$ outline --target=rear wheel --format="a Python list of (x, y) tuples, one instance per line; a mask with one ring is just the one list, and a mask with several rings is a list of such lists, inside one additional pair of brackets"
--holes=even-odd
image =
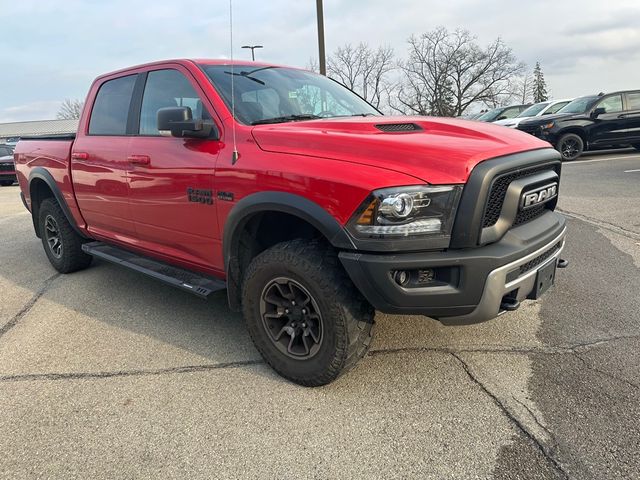
[(252, 260), (243, 283), (243, 311), (249, 332), (257, 348), (267, 363), (284, 377), (303, 386), (319, 386), (329, 383), (355, 365), (367, 352), (372, 338), (374, 310), (355, 288), (343, 270), (335, 252), (328, 246), (316, 241), (293, 240), (279, 244), (263, 252)]
[(563, 161), (571, 161), (577, 159), (584, 152), (584, 143), (581, 137), (576, 134), (570, 133), (562, 136), (557, 144), (557, 149), (561, 154)]
[(0, 181), (0, 185), (3, 186), (12, 186), (15, 182), (12, 180), (2, 180), (4, 181)]
[(633, 146), (635, 149), (640, 151), (640, 143), (638, 144), (634, 144)]
[(47, 198), (41, 202), (39, 210), (39, 230), (46, 255), (55, 269), (62, 273), (70, 273), (88, 267), (92, 260), (92, 256), (85, 254), (82, 250), (83, 239), (73, 228), (67, 219), (58, 203), (53, 198)]

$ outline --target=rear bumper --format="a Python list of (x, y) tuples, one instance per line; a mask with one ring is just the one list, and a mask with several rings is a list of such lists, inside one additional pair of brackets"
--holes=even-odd
[[(369, 302), (379, 311), (396, 314), (420, 314), (436, 318), (446, 324), (472, 324), (492, 319), (500, 314), (503, 297), (508, 296), (519, 301), (526, 299), (534, 289), (537, 269), (541, 266), (558, 259), (564, 247), (566, 230), (564, 217), (550, 211), (535, 220), (512, 229), (498, 242), (483, 247), (445, 251), (382, 255), (351, 252), (341, 252), (339, 256), (352, 281)], [(430, 269), (434, 272), (434, 281), (402, 287), (393, 278), (394, 272), (400, 270), (415, 272)]]

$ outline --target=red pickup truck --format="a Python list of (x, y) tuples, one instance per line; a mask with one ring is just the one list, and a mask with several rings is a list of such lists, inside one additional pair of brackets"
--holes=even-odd
[(443, 118), (385, 116), (347, 88), (321, 75), (299, 69), (255, 63), (202, 60), (173, 60), (133, 67), (98, 77), (91, 87), (76, 135), (20, 140), (14, 155), (23, 200), (50, 261), (59, 272), (67, 273), (87, 267), (95, 256), (128, 267), (200, 296), (226, 288), (230, 309), (243, 311), (251, 338), (267, 362), (284, 377), (310, 387), (330, 382), (364, 356), (371, 342), (374, 310), (397, 314), (421, 314), (451, 325), (481, 322), (518, 307), (523, 300), (538, 298), (553, 282), (565, 240), (565, 220), (555, 212), (561, 168), (560, 156), (549, 144), (522, 132), (488, 124)]

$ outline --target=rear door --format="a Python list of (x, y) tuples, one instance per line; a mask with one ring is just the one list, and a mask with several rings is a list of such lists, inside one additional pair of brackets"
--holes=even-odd
[(617, 145), (624, 142), (626, 126), (624, 119), (623, 99), (622, 94), (613, 94), (602, 99), (594, 106), (592, 111), (599, 108), (603, 108), (605, 112), (600, 114), (597, 118), (594, 119), (594, 123), (589, 129), (590, 144), (611, 145)]
[(127, 159), (127, 154), (131, 137), (128, 124), (134, 90), (139, 77), (136, 73), (107, 80), (99, 85), (85, 130), (79, 133), (73, 145), (71, 156), (71, 164), (74, 189), (78, 205), (90, 231), (107, 238), (127, 241), (135, 236), (135, 226), (131, 217), (127, 177), (131, 166)]
[(640, 144), (640, 91), (636, 92), (630, 92), (626, 94), (627, 107), (624, 113), (624, 119), (627, 129), (626, 136), (629, 143), (636, 144)]
[(139, 123), (136, 134), (129, 145), (129, 157), (133, 162), (128, 179), (132, 214), (138, 235), (138, 246), (169, 259), (187, 263), (194, 267), (212, 268), (222, 271), (221, 258), (221, 241), (218, 230), (214, 191), (214, 175), (216, 162), (222, 143), (213, 139), (181, 138), (161, 136), (157, 128), (157, 111), (166, 107), (185, 106), (191, 108), (194, 118), (211, 120), (213, 111), (203, 92), (187, 69), (179, 65), (169, 68), (165, 67), (144, 73), (145, 78), (144, 87), (139, 102)]

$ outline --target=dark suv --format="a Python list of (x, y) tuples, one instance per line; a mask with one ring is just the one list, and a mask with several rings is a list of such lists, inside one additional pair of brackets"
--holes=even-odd
[(595, 95), (577, 98), (554, 115), (523, 120), (517, 128), (551, 143), (561, 153), (563, 160), (575, 160), (586, 150), (632, 146), (640, 151), (640, 90)]
[(0, 186), (9, 186), (14, 184), (16, 180), (16, 175), (13, 157), (13, 147), (9, 145), (0, 145)]

